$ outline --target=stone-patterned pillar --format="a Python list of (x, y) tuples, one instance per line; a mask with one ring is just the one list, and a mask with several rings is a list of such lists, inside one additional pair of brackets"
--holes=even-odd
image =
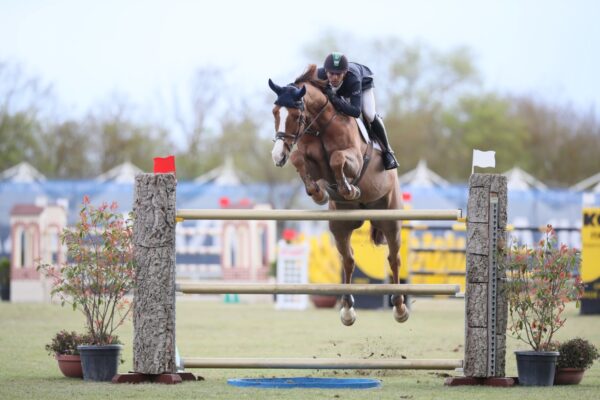
[(141, 174), (136, 177), (133, 210), (135, 215), (134, 226), (134, 247), (136, 266), (136, 286), (134, 296), (133, 322), (134, 326), (133, 361), (134, 372), (144, 374), (176, 373), (175, 324), (175, 225), (176, 201), (176, 180), (174, 174)]
[(464, 374), (470, 377), (505, 377), (505, 370), (507, 304), (502, 288), (505, 274), (500, 264), (499, 247), (504, 246), (507, 217), (507, 184), (506, 177), (494, 174), (473, 174), (469, 181), (469, 195), (467, 213), (466, 278), (466, 293), (465, 297), (466, 317), (465, 361)]

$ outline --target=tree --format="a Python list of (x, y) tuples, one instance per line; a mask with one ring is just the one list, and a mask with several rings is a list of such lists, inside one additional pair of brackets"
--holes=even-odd
[(530, 172), (540, 179), (552, 185), (571, 185), (598, 172), (600, 168), (600, 124), (597, 117), (593, 111), (585, 113), (575, 111), (570, 105), (552, 105), (528, 96), (515, 96), (510, 99), (515, 107), (515, 113), (524, 124), (528, 133), (526, 145), (527, 152), (522, 159), (529, 161)]
[(43, 134), (40, 138), (44, 151), (39, 159), (38, 164), (41, 170), (47, 177), (62, 179), (91, 177), (96, 174), (95, 166), (93, 161), (94, 157), (95, 149), (87, 135), (86, 127), (80, 122), (76, 120), (68, 120), (47, 125)]
[(527, 131), (524, 122), (515, 115), (513, 106), (508, 100), (500, 98), (494, 94), (475, 96), (467, 96), (462, 98), (457, 105), (444, 114), (444, 125), (449, 133), (441, 142), (446, 149), (443, 162), (431, 164), (438, 169), (446, 171), (446, 178), (457, 180), (466, 180), (471, 172), (472, 149), (491, 150), (496, 150), (496, 168), (501, 171), (507, 170), (518, 164), (529, 170), (527, 155)]
[(124, 162), (128, 161), (147, 171), (151, 171), (153, 167), (153, 157), (165, 154), (165, 149), (174, 149), (173, 145), (169, 139), (168, 131), (163, 127), (152, 124), (138, 122), (131, 116), (133, 107), (125, 100), (113, 98), (105, 109), (89, 116), (85, 122), (87, 135), (92, 144), (93, 156), (90, 157), (90, 162), (95, 164), (94, 170), (98, 173), (104, 172)]
[(190, 93), (190, 113), (183, 110), (177, 104), (176, 119), (178, 124), (185, 137), (185, 149), (178, 153), (178, 171), (183, 178), (193, 178), (210, 168), (210, 164), (206, 162), (205, 155), (213, 153), (214, 149), (207, 146), (209, 133), (207, 125), (210, 118), (216, 111), (218, 100), (224, 95), (223, 75), (220, 70), (209, 67), (203, 67), (196, 71), (192, 79)]
[(42, 124), (40, 115), (42, 111), (42, 105), (48, 105), (51, 99), (51, 88), (42, 84), (37, 78), (26, 77), (19, 66), (0, 61), (0, 156), (0, 171), (10, 167), (22, 161), (27, 161), (35, 165), (43, 150), (38, 142), (42, 129)]

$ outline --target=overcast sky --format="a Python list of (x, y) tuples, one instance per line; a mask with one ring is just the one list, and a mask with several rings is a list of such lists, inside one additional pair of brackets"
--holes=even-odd
[(593, 0), (497, 0), (345, 1), (302, 0), (296, 1), (150, 1), (105, 0), (101, 1), (0, 0), (0, 60), (19, 63), (27, 73), (52, 84), (65, 114), (82, 113), (116, 93), (124, 95), (137, 104), (156, 107), (157, 98), (167, 103), (185, 91), (196, 68), (207, 65), (223, 68), (244, 94), (268, 92), (267, 77), (288, 81), (295, 77), (286, 75), (291, 71), (301, 71), (306, 65), (301, 53), (306, 43), (314, 43), (324, 31), (353, 32), (356, 37), (367, 40), (394, 36), (411, 43), (419, 41), (441, 51), (448, 51), (459, 46), (468, 46), (472, 51), (486, 88), (506, 92), (534, 94), (556, 102), (570, 102), (582, 110), (593, 108), (600, 116), (600, 2)]

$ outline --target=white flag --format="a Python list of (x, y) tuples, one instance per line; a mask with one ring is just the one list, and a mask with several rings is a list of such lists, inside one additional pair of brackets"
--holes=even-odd
[(484, 168), (489, 167), (495, 168), (495, 151), (482, 151), (474, 149), (473, 151), (472, 174), (475, 167), (480, 167)]

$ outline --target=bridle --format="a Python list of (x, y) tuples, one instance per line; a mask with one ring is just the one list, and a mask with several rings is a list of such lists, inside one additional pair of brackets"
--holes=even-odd
[[(277, 140), (281, 139), (287, 151), (291, 152), (293, 148), (303, 135), (308, 134), (315, 136), (318, 136), (322, 133), (324, 133), (337, 114), (337, 111), (320, 131), (310, 130), (313, 124), (323, 113), (326, 109), (330, 99), (326, 95), (326, 101), (314, 118), (310, 119), (307, 126), (306, 123), (308, 119), (305, 115), (304, 99), (301, 100), (300, 106), (294, 108), (301, 110), (297, 120), (297, 129), (295, 133), (291, 134), (284, 132), (277, 132), (273, 142)], [(290, 145), (285, 139), (292, 140)]]
[[(299, 115), (297, 119), (297, 128), (296, 132), (292, 134), (284, 132), (277, 132), (273, 142), (277, 140), (281, 139), (287, 151), (290, 152), (297, 142), (306, 132), (306, 130), (301, 130), (306, 123), (306, 118), (304, 113), (303, 106)], [(290, 139), (291, 143), (290, 145), (286, 139)]]

